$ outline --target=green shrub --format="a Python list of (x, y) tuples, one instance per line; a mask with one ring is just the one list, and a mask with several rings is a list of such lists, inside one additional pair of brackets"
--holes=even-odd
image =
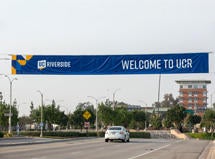
[(215, 138), (215, 134), (213, 134), (213, 137), (211, 133), (186, 133), (192, 138), (202, 139), (209, 140), (214, 140)]
[(133, 138), (151, 138), (150, 133), (146, 132), (130, 132), (130, 137)]
[[(48, 132), (44, 131), (43, 134), (43, 136), (50, 137), (66, 137), (64, 138), (69, 137), (69, 138), (76, 137), (96, 137), (97, 135), (97, 133), (95, 132), (87, 132), (89, 133), (83, 132), (72, 132), (68, 131), (66, 132), (56, 131), (52, 131)], [(133, 138), (150, 138), (150, 133), (146, 132), (130, 132), (130, 137)], [(39, 137), (40, 135), (40, 131), (28, 131), (24, 132), (25, 131), (21, 132), (20, 131), (20, 135), (27, 136), (35, 136)], [(98, 132), (98, 136), (100, 137), (104, 137), (105, 136), (105, 132)]]
[(0, 138), (3, 138), (4, 137), (4, 133), (0, 131)]

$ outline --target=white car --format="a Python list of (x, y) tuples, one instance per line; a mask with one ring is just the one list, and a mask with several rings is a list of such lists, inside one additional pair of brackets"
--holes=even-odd
[(127, 142), (125, 141), (129, 142), (130, 140), (129, 141), (130, 136), (129, 138), (129, 132), (124, 128), (126, 127), (120, 126), (112, 126), (108, 128), (105, 133), (105, 142), (116, 140), (120, 140), (124, 142)]

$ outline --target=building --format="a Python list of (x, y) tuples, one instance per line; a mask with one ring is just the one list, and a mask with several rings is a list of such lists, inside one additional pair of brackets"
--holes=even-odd
[(207, 99), (207, 85), (211, 83), (211, 81), (209, 80), (179, 80), (175, 82), (179, 84), (179, 104), (186, 108), (187, 110), (191, 110), (192, 111), (196, 114), (201, 115), (205, 112), (206, 109), (208, 104)]
[(142, 107), (139, 105), (128, 105), (127, 108), (128, 111), (143, 110), (144, 110), (144, 107)]

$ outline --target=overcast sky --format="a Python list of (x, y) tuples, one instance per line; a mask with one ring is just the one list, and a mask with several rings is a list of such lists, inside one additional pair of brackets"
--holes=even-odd
[[(10, 61), (2, 60), (1, 58), (10, 58), (9, 54), (58, 55), (88, 55), (133, 54), (180, 53), (201, 52), (214, 52), (209, 55), (210, 61), (210, 74), (187, 74), (161, 75), (161, 93), (160, 97), (162, 101), (164, 93), (172, 93), (174, 97), (177, 97), (179, 88), (174, 80), (189, 79), (195, 79), (212, 80), (212, 84), (208, 85), (208, 101), (210, 104), (211, 94), (214, 94), (214, 80), (215, 76), (214, 72), (215, 30), (215, 0), (0, 0), (0, 69), (0, 73), (10, 75)], [(95, 105), (95, 100), (86, 96), (91, 96), (103, 100), (101, 97), (105, 97), (112, 100), (114, 91), (116, 94), (116, 100), (125, 102), (129, 104), (135, 104), (145, 106), (151, 106), (158, 98), (158, 79), (159, 75), (118, 75), (80, 76), (74, 75), (56, 76), (36, 75), (32, 76), (26, 75), (11, 76), (10, 78), (18, 77), (18, 80), (13, 82), (13, 99), (16, 98), (19, 106), (20, 113), (28, 116), (30, 103), (32, 100), (36, 108), (40, 102), (40, 95), (36, 90), (40, 90), (44, 95), (45, 104), (49, 104), (53, 98), (58, 104), (62, 106), (61, 110), (69, 111), (73, 111), (78, 103), (89, 101)], [(3, 94), (5, 101), (9, 103), (9, 82), (7, 78), (0, 76), (0, 90)]]

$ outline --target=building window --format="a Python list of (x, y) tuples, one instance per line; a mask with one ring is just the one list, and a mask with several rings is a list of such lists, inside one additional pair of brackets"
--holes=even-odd
[(194, 96), (197, 97), (198, 96), (198, 92), (193, 92)]
[(207, 96), (207, 91), (204, 91), (203, 94), (203, 96)]
[(188, 96), (192, 96), (192, 92), (188, 92)]
[(207, 103), (207, 98), (203, 98), (203, 102), (206, 103)]
[(197, 89), (198, 87), (197, 83), (196, 85), (195, 83), (194, 88)]
[(192, 85), (188, 85), (188, 88), (192, 88)]
[(182, 103), (183, 102), (183, 98), (179, 98), (179, 102)]
[(192, 104), (188, 104), (188, 109), (192, 109)]
[(203, 85), (203, 88), (206, 89), (206, 85)]
[(188, 98), (188, 103), (192, 103), (192, 98)]
[(183, 85), (180, 85), (181, 90), (183, 87)]

